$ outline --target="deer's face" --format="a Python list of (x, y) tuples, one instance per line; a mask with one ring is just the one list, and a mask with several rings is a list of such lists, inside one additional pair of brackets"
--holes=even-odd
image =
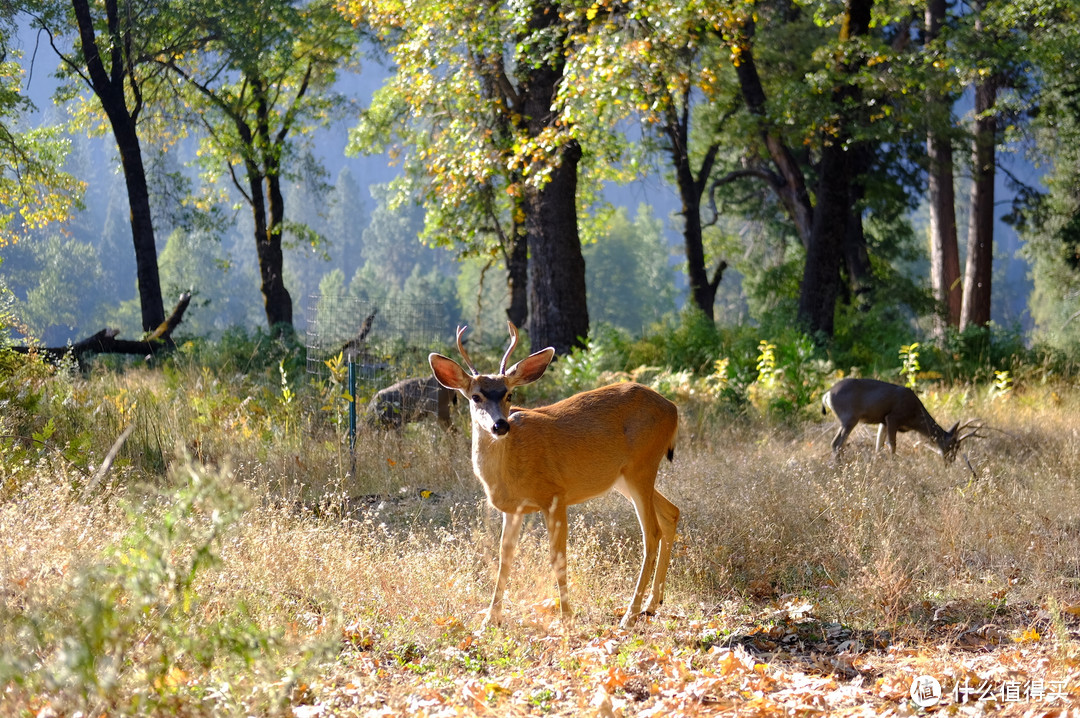
[(470, 371), (466, 371), (454, 361), (437, 353), (429, 354), (429, 360), (435, 379), (445, 388), (459, 391), (469, 403), (474, 431), (483, 431), (497, 437), (506, 435), (510, 429), (508, 418), (512, 390), (516, 387), (534, 382), (541, 377), (554, 356), (554, 349), (549, 347), (534, 353), (507, 369), (506, 364), (517, 343), (517, 332), (513, 325), (508, 323), (511, 339), (497, 374), (482, 374), (477, 371), (468, 356), (461, 341), (464, 327), (459, 327), (457, 334), (458, 348)]
[(948, 464), (954, 463), (961, 442), (958, 436), (959, 428), (959, 423), (957, 423), (946, 433), (941, 448), (944, 461)]
[(500, 376), (482, 375), (476, 377), (471, 381), (467, 391), (462, 392), (469, 403), (472, 420), (476, 429), (497, 436), (506, 435), (510, 429), (508, 418), (512, 392), (504, 378)]

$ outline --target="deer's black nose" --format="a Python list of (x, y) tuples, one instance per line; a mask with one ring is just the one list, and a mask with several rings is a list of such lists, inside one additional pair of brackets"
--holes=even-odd
[(502, 436), (508, 433), (510, 429), (510, 426), (507, 420), (503, 419), (499, 419), (493, 424), (492, 431), (496, 436)]

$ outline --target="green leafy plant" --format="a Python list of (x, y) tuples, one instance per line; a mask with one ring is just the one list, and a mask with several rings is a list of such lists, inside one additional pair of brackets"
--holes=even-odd
[(902, 363), (899, 373), (905, 378), (905, 386), (911, 388), (915, 388), (917, 383), (918, 374), (921, 368), (919, 361), (919, 342), (914, 343), (902, 346), (899, 351), (899, 356)]
[(991, 399), (998, 400), (1005, 399), (1011, 394), (1013, 387), (1013, 377), (1011, 371), (1007, 370), (994, 370), (994, 379), (991, 385), (990, 392)]

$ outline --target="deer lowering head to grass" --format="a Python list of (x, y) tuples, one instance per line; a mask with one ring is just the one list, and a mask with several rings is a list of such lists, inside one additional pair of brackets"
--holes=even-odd
[(832, 443), (834, 456), (841, 450), (849, 434), (859, 422), (879, 425), (874, 451), (880, 450), (884, 435), (891, 451), (895, 455), (896, 432), (915, 431), (927, 437), (934, 443), (946, 462), (954, 461), (961, 443), (967, 438), (978, 435), (978, 427), (968, 433), (961, 433), (973, 425), (967, 424), (962, 428), (958, 422), (948, 430), (943, 429), (932, 417), (915, 394), (910, 388), (872, 379), (846, 378), (833, 385), (822, 397), (822, 413), (826, 414), (828, 408), (833, 411), (841, 425)]
[(479, 374), (460, 341), (465, 328), (458, 328), (456, 343), (469, 372), (452, 360), (433, 352), (429, 358), (433, 373), (442, 385), (462, 393), (471, 408), (473, 470), (484, 486), (489, 503), (503, 514), (498, 576), (485, 622), (500, 622), (504, 594), (525, 513), (541, 512), (549, 534), (550, 561), (557, 581), (563, 622), (571, 621), (566, 572), (567, 508), (615, 489), (633, 503), (643, 535), (643, 561), (630, 604), (621, 622), (624, 627), (634, 623), (642, 606), (647, 582), (652, 578), (652, 592), (644, 606), (644, 613), (654, 613), (663, 599), (667, 571), (680, 511), (654, 487), (661, 459), (672, 459), (679, 421), (675, 405), (651, 389), (635, 383), (616, 384), (581, 393), (536, 410), (510, 406), (511, 394), (516, 387), (539, 380), (554, 357), (554, 349), (546, 348), (507, 368), (506, 364), (517, 343), (517, 330), (509, 323), (510, 341), (497, 374)]

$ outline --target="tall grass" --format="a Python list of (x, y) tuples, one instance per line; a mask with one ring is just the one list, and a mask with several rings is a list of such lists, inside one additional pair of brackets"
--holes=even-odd
[[(606, 634), (617, 621), (640, 564), (640, 533), (631, 505), (615, 494), (572, 509), (568, 563), (575, 625), (560, 627), (542, 521), (528, 519), (509, 587), (506, 627), (474, 635), (493, 585), (500, 524), (471, 473), (467, 417), (461, 408), (449, 433), (429, 421), (392, 434), (362, 428), (353, 453), (340, 427), (323, 417), (316, 392), (294, 383), (295, 401), (286, 401), (277, 365), (267, 362), (261, 375), (210, 370), (181, 358), (162, 368), (99, 369), (86, 376), (32, 369), (0, 390), (12, 410), (0, 420), (0, 714), (38, 714), (273, 714), (303, 703), (314, 679), (356, 687), (356, 710), (373, 691), (390, 701), (404, 674), (427, 680), (556, 665), (573, 674), (575, 662), (559, 641)], [(944, 622), (994, 622), (1013, 632), (1028, 628), (1009, 621), (1017, 606), (1076, 606), (1080, 601), (1080, 394), (1067, 384), (1021, 383), (1003, 395), (970, 385), (923, 391), (929, 410), (943, 423), (978, 415), (989, 426), (988, 437), (968, 446), (968, 458), (951, 465), (904, 434), (895, 455), (873, 455), (871, 430), (856, 430), (839, 462), (828, 452), (835, 420), (805, 413), (785, 423), (747, 409), (726, 410), (708, 393), (673, 394), (683, 410), (683, 428), (674, 463), (663, 467), (657, 485), (683, 510), (665, 605), (657, 619), (638, 628), (650, 640), (681, 640), (689, 625), (704, 621), (730, 632), (771, 606), (802, 602), (824, 619), (917, 642), (932, 639)], [(91, 480), (109, 448), (128, 425), (135, 427), (110, 473), (98, 484)]]

